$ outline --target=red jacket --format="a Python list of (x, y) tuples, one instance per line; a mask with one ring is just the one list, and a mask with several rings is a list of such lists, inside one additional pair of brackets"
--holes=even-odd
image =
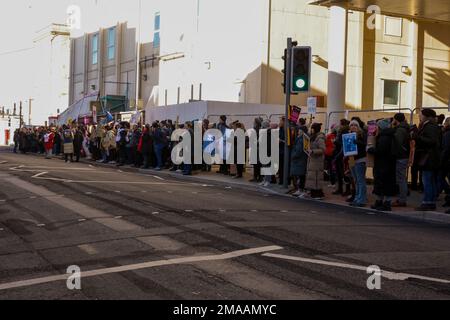
[(44, 137), (44, 142), (45, 148), (46, 150), (50, 150), (53, 149), (54, 143), (55, 134), (53, 132), (46, 135)]
[(331, 133), (327, 135), (326, 140), (326, 145), (325, 156), (329, 157), (333, 156), (335, 145), (334, 143), (336, 139), (336, 135), (333, 133)]

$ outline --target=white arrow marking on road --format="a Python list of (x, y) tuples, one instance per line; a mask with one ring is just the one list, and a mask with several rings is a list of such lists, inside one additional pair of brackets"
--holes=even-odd
[[(258, 248), (242, 250), (217, 255), (201, 256), (181, 258), (166, 260), (155, 261), (118, 267), (108, 268), (88, 271), (80, 273), (83, 279), (109, 274), (119, 273), (158, 267), (173, 265), (189, 264), (193, 263), (213, 261), (229, 260), (240, 257), (251, 255), (259, 254), (272, 251), (282, 250), (284, 248), (277, 246), (267, 246)], [(60, 281), (66, 281), (72, 275), (66, 274), (58, 275), (7, 283), (0, 284), (0, 290), (5, 290), (23, 287), (27, 287), (35, 285)]]
[[(302, 262), (329, 266), (357, 270), (367, 272), (367, 266), (361, 266), (349, 264), (328, 261), (322, 260), (312, 259), (282, 255), (276, 254), (266, 253), (262, 256), (268, 257)], [(390, 280), (397, 280), (404, 281), (410, 279), (416, 279), (447, 284), (450, 284), (450, 280), (441, 279), (411, 274), (390, 272), (388, 271), (382, 271), (381, 275), (386, 278)]]

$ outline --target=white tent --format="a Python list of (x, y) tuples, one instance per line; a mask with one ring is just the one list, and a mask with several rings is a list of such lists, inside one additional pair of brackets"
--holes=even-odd
[(81, 117), (88, 117), (92, 116), (92, 111), (90, 107), (92, 101), (98, 101), (98, 92), (89, 95), (78, 101), (72, 105), (58, 117), (58, 125), (68, 124), (69, 121), (77, 120)]

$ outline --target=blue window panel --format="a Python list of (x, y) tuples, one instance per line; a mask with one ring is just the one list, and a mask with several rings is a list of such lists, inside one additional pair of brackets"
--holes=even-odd
[(153, 47), (155, 48), (159, 48), (160, 46), (160, 32), (155, 32), (154, 34)]
[(92, 64), (95, 65), (98, 63), (98, 36), (97, 34), (93, 36), (92, 41)]
[(115, 28), (112, 28), (108, 30), (107, 52), (107, 56), (109, 60), (111, 60), (115, 58), (115, 48), (116, 32)]
[(156, 13), (155, 16), (155, 26), (154, 24), (155, 31), (159, 31), (160, 30), (161, 22), (161, 18), (160, 13)]

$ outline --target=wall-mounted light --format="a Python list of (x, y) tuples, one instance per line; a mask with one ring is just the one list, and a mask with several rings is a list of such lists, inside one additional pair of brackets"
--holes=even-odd
[(402, 66), (401, 70), (403, 74), (410, 75), (412, 74), (412, 70), (407, 66)]
[(312, 61), (315, 63), (319, 63), (321, 61), (321, 57), (318, 55), (313, 55), (312, 57)]
[(390, 60), (386, 57), (384, 57), (382, 58), (384, 63), (388, 63)]

